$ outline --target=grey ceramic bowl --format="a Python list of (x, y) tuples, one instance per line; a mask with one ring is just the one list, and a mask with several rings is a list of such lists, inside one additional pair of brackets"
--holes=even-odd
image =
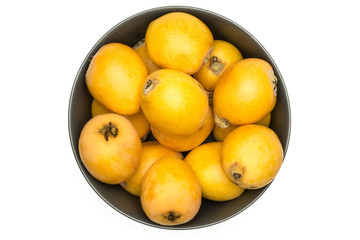
[[(180, 11), (189, 13), (199, 18), (209, 27), (213, 34), (215, 39), (220, 39), (228, 41), (235, 45), (242, 53), (244, 58), (253, 57), (264, 59), (271, 64), (278, 80), (278, 92), (277, 103), (272, 113), (272, 119), (270, 127), (277, 133), (282, 144), (285, 154), (288, 146), (290, 134), (290, 108), (289, 101), (283, 78), (273, 60), (263, 46), (248, 32), (236, 23), (218, 14), (201, 9), (190, 7), (176, 6), (174, 7), (163, 7), (152, 9), (139, 13), (124, 20), (108, 31), (93, 47), (83, 61), (74, 82), (70, 97), (68, 117), (69, 132), (71, 145), (78, 165), (82, 173), (95, 192), (110, 206), (122, 214), (138, 222), (156, 227), (171, 229), (190, 229), (204, 227), (219, 223), (236, 215), (243, 211), (258, 199), (268, 188), (270, 184), (263, 188), (255, 190), (247, 190), (240, 196), (233, 200), (225, 202), (216, 202), (203, 199), (201, 207), (197, 215), (189, 222), (185, 224), (176, 226), (161, 226), (150, 221), (144, 213), (141, 207), (139, 198), (133, 196), (124, 190), (118, 185), (109, 185), (99, 182), (90, 175), (83, 165), (79, 156), (78, 145), (78, 141), (80, 133), (84, 125), (91, 117), (91, 104), (92, 98), (87, 89), (85, 82), (85, 74), (91, 58), (102, 45), (112, 42), (118, 42), (132, 46), (145, 37), (146, 29), (150, 22), (164, 14), (175, 11)], [(215, 140), (211, 134), (206, 141), (207, 142)], [(147, 138), (152, 140), (152, 135)]]

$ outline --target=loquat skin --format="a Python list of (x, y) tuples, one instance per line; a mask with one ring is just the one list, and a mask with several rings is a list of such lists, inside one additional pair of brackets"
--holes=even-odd
[(149, 56), (147, 52), (147, 49), (145, 44), (145, 40), (140, 40), (133, 48), (137, 54), (141, 57), (146, 65), (146, 66), (148, 70), (149, 74), (157, 70), (161, 69), (161, 67), (160, 67), (153, 62)]
[(124, 115), (131, 115), (140, 111), (140, 96), (145, 79), (148, 74), (147, 68), (144, 62), (138, 54), (133, 49), (126, 45), (119, 43), (110, 43), (101, 47), (97, 52), (92, 59), (85, 75), (87, 87), (91, 95), (107, 108), (113, 112)]
[(97, 115), (89, 120), (82, 129), (79, 140), (79, 152), (82, 162), (91, 175), (98, 180), (104, 183), (111, 184), (118, 184), (130, 178), (135, 172), (140, 161), (141, 153), (141, 142), (136, 130), (129, 120), (118, 114), (112, 113), (107, 113), (105, 114)]
[(238, 127), (239, 127), (238, 125), (228, 124), (229, 125), (225, 128), (222, 128), (216, 125), (215, 125), (213, 129), (213, 133), (215, 140), (221, 142), (225, 139), (228, 134)]
[(246, 125), (240, 126), (231, 132), (223, 141), (220, 153), (222, 167), (227, 177), (233, 182), (246, 189), (256, 189), (264, 187), (274, 179), (281, 167), (283, 159), (283, 149), (280, 140), (273, 130), (267, 127), (260, 125), (250, 124)]
[(263, 118), (259, 121), (253, 124), (261, 125), (267, 127), (271, 126), (270, 125), (271, 119), (271, 112), (269, 113)]
[[(230, 123), (234, 125), (241, 125), (254, 123), (259, 121), (272, 111), (276, 103), (277, 93), (277, 81), (272, 68), (269, 63), (261, 59), (253, 58), (247, 58), (239, 61), (233, 64), (223, 73), (221, 75), (216, 85), (213, 95), (213, 105), (215, 114), (221, 121)], [(216, 120), (216, 124), (221, 127), (218, 122)]]
[[(227, 124), (229, 125), (225, 128), (222, 128), (216, 125), (214, 127), (213, 132), (214, 138), (218, 141), (222, 142), (230, 132), (239, 127), (239, 125)], [(269, 127), (271, 119), (271, 113), (269, 113), (262, 119), (254, 124), (262, 125), (268, 127)]]
[(163, 133), (158, 129), (151, 125), (151, 130), (153, 135), (161, 144), (169, 149), (176, 151), (182, 152), (191, 150), (198, 146), (203, 142), (204, 142), (211, 132), (215, 124), (214, 121), (213, 112), (211, 108), (209, 108), (206, 118), (203, 124), (195, 133), (188, 135), (180, 135)]
[(134, 126), (136, 129), (141, 141), (145, 141), (150, 131), (150, 125), (146, 118), (145, 117), (142, 111), (139, 112), (132, 115), (124, 115), (124, 117), (128, 119)]
[(213, 92), (220, 75), (232, 64), (239, 60), (243, 59), (241, 52), (232, 44), (226, 41), (220, 40), (214, 40), (213, 48), (210, 55), (209, 60), (200, 68), (201, 69), (192, 76), (196, 79), (201, 83), (205, 90)]
[(102, 104), (95, 99), (93, 99), (91, 106), (91, 113), (93, 118), (94, 116), (106, 113), (113, 113), (113, 111), (112, 111), (107, 108)]
[(200, 84), (193, 78), (189, 75), (179, 71), (168, 69), (160, 69), (149, 75), (146, 79), (141, 96), (141, 108), (146, 118), (150, 124), (158, 129), (162, 132), (170, 134), (187, 135), (194, 133), (203, 125), (209, 107), (207, 94)]
[(167, 157), (172, 157), (176, 158), (183, 159), (182, 153), (177, 152), (170, 150), (166, 148), (156, 141), (150, 141), (142, 143), (142, 151), (139, 165), (135, 173), (131, 178), (120, 184), (125, 190), (134, 195), (139, 197), (140, 196), (142, 180), (146, 172), (153, 163), (160, 159)]
[(209, 28), (198, 18), (190, 14), (182, 12), (173, 12), (164, 15), (152, 21), (146, 31), (145, 40), (148, 54), (154, 63), (161, 67), (181, 71), (191, 75), (198, 71), (206, 58), (210, 54), (214, 41), (213, 36)]
[(195, 217), (200, 208), (202, 199), (200, 186), (196, 176), (190, 166), (180, 159), (171, 157), (163, 158), (153, 163), (146, 173), (143, 179), (140, 197), (141, 206), (148, 218), (152, 221), (161, 225), (179, 225), (188, 222)]
[[(147, 136), (150, 131), (150, 125), (149, 123), (142, 112), (143, 111), (139, 111), (139, 112), (132, 115), (121, 115), (123, 116), (129, 120), (133, 124), (136, 129), (141, 140), (141, 141), (145, 141), (145, 140)], [(95, 99), (93, 99), (91, 107), (91, 112), (93, 117), (97, 115), (103, 114), (106, 113), (113, 113), (113, 112), (100, 103)]]
[(199, 181), (203, 197), (210, 200), (217, 201), (226, 201), (231, 200), (238, 197), (243, 193), (245, 189), (240, 187), (230, 180), (225, 174), (223, 170), (221, 165), (220, 156), (221, 142), (213, 142), (209, 143), (206, 143), (199, 146), (194, 149), (185, 157), (184, 161), (192, 168), (196, 175)]

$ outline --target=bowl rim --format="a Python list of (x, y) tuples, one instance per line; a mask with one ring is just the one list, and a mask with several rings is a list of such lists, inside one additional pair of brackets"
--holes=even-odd
[(75, 77), (71, 90), (68, 106), (68, 132), (70, 139), (70, 144), (78, 166), (87, 182), (100, 198), (115, 210), (125, 216), (135, 221), (145, 225), (162, 229), (173, 230), (190, 230), (203, 228), (219, 224), (241, 213), (257, 201), (266, 191), (269, 188), (273, 181), (264, 187), (260, 194), (242, 209), (220, 220), (205, 224), (196, 226), (190, 226), (186, 227), (182, 225), (170, 226), (162, 225), (150, 222), (146, 222), (129, 215), (117, 208), (106, 199), (96, 188), (90, 181), (86, 175), (81, 165), (77, 156), (77, 150), (74, 141), (72, 137), (73, 133), (71, 129), (71, 125), (72, 119), (71, 114), (73, 98), (76, 85), (79, 80), (80, 75), (91, 54), (101, 41), (122, 24), (136, 17), (155, 11), (159, 11), (163, 10), (171, 12), (172, 11), (179, 11), (184, 10), (185, 13), (188, 10), (192, 10), (209, 14), (222, 19), (232, 24), (243, 31), (247, 35), (255, 42), (273, 63), (273, 68), (275, 68), (282, 82), (284, 91), (284, 97), (286, 100), (288, 112), (288, 118), (289, 120), (285, 146), (283, 150), (284, 153), (283, 160), (284, 161), (290, 141), (291, 131), (291, 112), (290, 101), (285, 83), (281, 74), (275, 62), (269, 53), (264, 47), (251, 33), (234, 21), (222, 15), (207, 9), (185, 5), (166, 5), (168, 6), (154, 7), (136, 13), (127, 17), (113, 26), (101, 36), (91, 48), (80, 66)]

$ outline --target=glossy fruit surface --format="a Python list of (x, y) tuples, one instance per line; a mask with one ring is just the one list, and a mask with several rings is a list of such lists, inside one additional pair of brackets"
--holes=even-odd
[(268, 184), (274, 179), (281, 167), (283, 159), (283, 149), (277, 135), (269, 128), (259, 125), (252, 124), (241, 126), (232, 131), (224, 140), (221, 149), (221, 160), (222, 166), (228, 178), (243, 188), (252, 189), (257, 189), (263, 187)]
[(150, 124), (165, 133), (184, 135), (192, 134), (200, 128), (204, 122), (209, 107), (207, 94), (200, 84), (193, 78), (187, 74), (179, 71), (167, 69), (162, 69), (157, 71), (156, 71), (148, 76), (141, 95), (141, 108), (146, 118)]
[(119, 114), (128, 115), (134, 114), (140, 111), (140, 96), (143, 84), (145, 79), (148, 74), (148, 71), (144, 62), (133, 49), (126, 45), (119, 43), (110, 43), (101, 47), (96, 53), (92, 59), (86, 73), (86, 83), (89, 91), (93, 97), (107, 108), (112, 111)]
[(221, 142), (212, 142), (203, 144), (194, 149), (188, 154), (184, 160), (192, 168), (196, 175), (199, 181), (202, 192), (203, 197), (215, 201), (226, 201), (231, 200), (239, 196), (243, 193), (245, 189), (240, 187), (230, 180), (225, 174), (223, 170), (221, 165), (220, 156)]
[(199, 183), (193, 170), (182, 159), (167, 157), (169, 158), (163, 158), (155, 162), (148, 170), (144, 176), (140, 198), (142, 207), (149, 219), (161, 225), (177, 225), (186, 223), (195, 217), (200, 208), (201, 202), (201, 191)]
[(207, 26), (199, 19), (192, 15), (181, 12), (173, 12), (164, 15), (151, 22), (146, 32), (145, 41), (150, 58), (158, 65), (164, 68), (172, 69), (181, 71), (191, 75), (199, 70), (205, 59), (210, 52), (213, 44), (213, 35)]
[(81, 132), (79, 140), (79, 152), (82, 162), (91, 175), (101, 182), (109, 184), (118, 184), (130, 178), (135, 172), (140, 160), (141, 152), (141, 142), (135, 128), (130, 121), (118, 114), (112, 113), (107, 113), (96, 116), (92, 118), (86, 123)]
[(277, 95), (277, 81), (272, 68), (266, 61), (256, 58), (247, 58), (239, 61), (230, 66), (220, 77), (216, 85), (213, 96), (213, 105), (215, 113), (221, 120), (236, 125), (241, 125), (254, 123), (260, 120), (273, 110), (276, 103)]

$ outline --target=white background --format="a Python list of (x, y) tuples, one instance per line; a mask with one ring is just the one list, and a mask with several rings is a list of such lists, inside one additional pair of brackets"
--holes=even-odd
[[(359, 125), (360, 81), (360, 19), (359, 8), (355, 1), (248, 1), (155, 1), (35, 1), (1, 1), (0, 6), (0, 101), (1, 105), (0, 132), (1, 140), (0, 149), (0, 239), (135, 239), (191, 239), (200, 237), (206, 239), (337, 239), (359, 239), (360, 207), (359, 187), (360, 181), (360, 129)], [(77, 71), (88, 52), (101, 36), (120, 21), (134, 14), (147, 9), (167, 5), (188, 5), (211, 10), (227, 17), (241, 25), (260, 41), (275, 61), (284, 79), (290, 98), (292, 117), (292, 129), (290, 143), (284, 163), (274, 182), (261, 198), (242, 213), (222, 223), (202, 229), (178, 231), (158, 229), (144, 225), (129, 219), (111, 208), (94, 192), (80, 172), (71, 149), (67, 125), (69, 96)]]

